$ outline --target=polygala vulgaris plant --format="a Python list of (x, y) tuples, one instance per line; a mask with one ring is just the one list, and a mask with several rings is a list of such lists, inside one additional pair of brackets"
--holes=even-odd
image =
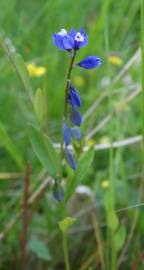
[(77, 164), (74, 155), (70, 149), (71, 137), (75, 138), (77, 140), (81, 140), (81, 133), (79, 128), (82, 123), (82, 117), (80, 111), (79, 111), (82, 103), (80, 97), (71, 80), (71, 73), (74, 67), (76, 66), (87, 69), (92, 69), (100, 66), (101, 62), (100, 58), (96, 56), (88, 56), (79, 62), (75, 64), (75, 59), (77, 54), (80, 49), (88, 44), (88, 36), (81, 27), (77, 33), (73, 27), (68, 33), (64, 28), (57, 33), (53, 33), (52, 38), (54, 43), (60, 50), (65, 51), (69, 53), (71, 58), (66, 81), (65, 94), (64, 108), (63, 125), (62, 130), (63, 128), (63, 139), (61, 145), (61, 153), (65, 158), (68, 163), (73, 170), (77, 170)]

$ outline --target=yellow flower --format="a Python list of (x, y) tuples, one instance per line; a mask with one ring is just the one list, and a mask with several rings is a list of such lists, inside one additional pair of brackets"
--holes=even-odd
[(95, 140), (91, 139), (89, 141), (88, 139), (87, 146), (90, 147), (95, 145)]
[(121, 57), (117, 55), (110, 55), (108, 59), (109, 63), (113, 64), (114, 65), (120, 66), (123, 62)]
[(105, 189), (109, 187), (109, 181), (108, 180), (104, 180), (103, 182), (102, 180), (101, 187)]
[(36, 66), (35, 64), (31, 63), (30, 62), (27, 66), (27, 67), (30, 77), (39, 77), (43, 76), (46, 72), (46, 68), (41, 66)]
[(75, 83), (77, 87), (82, 87), (85, 83), (85, 81), (83, 77), (81, 76), (75, 76), (74, 80), (74, 84)]

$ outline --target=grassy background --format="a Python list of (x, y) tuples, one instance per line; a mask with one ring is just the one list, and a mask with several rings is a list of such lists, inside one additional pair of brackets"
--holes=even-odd
[[(93, 112), (87, 120), (83, 123), (82, 130), (84, 137), (108, 115), (114, 112), (110, 121), (92, 137), (94, 143), (98, 144), (110, 141), (116, 141), (141, 134), (141, 94), (137, 95), (127, 104), (127, 97), (140, 88), (141, 80), (141, 68), (139, 56), (126, 72), (115, 82), (117, 75), (133, 57), (134, 53), (140, 48), (140, 1), (132, 1), (96, 0), (86, 1), (38, 0), (32, 1), (0, 0), (0, 32), (4, 34), (10, 47), (14, 47), (22, 56), (27, 64), (32, 62), (46, 68), (47, 72), (43, 77), (31, 79), (34, 94), (39, 86), (44, 90), (46, 97), (46, 113), (43, 125), (47, 133), (55, 143), (60, 141), (61, 120), (62, 118), (65, 80), (69, 58), (66, 53), (58, 51), (52, 42), (51, 36), (61, 28), (69, 29), (74, 26), (77, 30), (82, 26), (89, 35), (89, 43), (87, 47), (80, 50), (77, 59), (78, 60), (87, 55), (96, 55), (102, 58), (102, 66), (97, 70), (87, 71), (76, 68), (72, 75), (72, 80), (78, 89), (83, 103), (82, 110), (83, 116), (93, 103), (107, 93), (108, 95)], [(131, 269), (137, 259), (141, 256), (144, 246), (142, 235), (144, 230), (144, 215), (142, 207), (132, 207), (144, 201), (142, 197), (142, 184), (143, 180), (142, 163), (140, 152), (140, 143), (122, 148), (96, 151), (93, 163), (83, 182), (93, 193), (93, 199), (82, 197), (75, 193), (67, 205), (60, 205), (52, 198), (52, 190), (48, 187), (41, 200), (32, 206), (32, 218), (29, 225), (28, 240), (27, 270), (33, 266), (37, 269), (64, 269), (64, 265), (61, 236), (57, 222), (68, 215), (76, 216), (78, 220), (69, 234), (69, 248), (71, 268), (80, 270), (105, 269), (109, 270), (124, 269)], [(2, 233), (21, 208), (21, 204), (23, 189), (23, 177), (24, 171), (23, 166), (29, 159), (31, 164), (31, 190), (35, 190), (47, 176), (41, 165), (33, 153), (28, 136), (27, 122), (34, 120), (33, 110), (26, 93), (12, 65), (2, 50), (0, 50), (0, 154), (0, 203), (1, 207), (0, 218), (0, 229)], [(15, 225), (5, 234), (0, 243), (0, 269), (19, 269), (20, 246), (19, 239), (21, 228), (21, 219), (18, 219)], [(122, 65), (118, 66), (110, 64), (108, 60), (111, 53), (115, 52), (122, 59)], [(11, 175), (7, 177), (3, 175), (4, 172), (13, 173), (19, 173), (23, 175), (13, 179)], [(144, 264), (141, 259), (139, 266), (133, 269), (144, 269)], [(109, 187), (104, 189), (102, 184), (104, 180), (108, 181)], [(115, 212), (114, 210), (132, 206), (131, 209)], [(68, 171), (64, 171), (65, 178)]]

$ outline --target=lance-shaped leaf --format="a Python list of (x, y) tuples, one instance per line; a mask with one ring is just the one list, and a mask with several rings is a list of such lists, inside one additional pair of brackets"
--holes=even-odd
[(59, 156), (58, 156), (56, 151), (52, 144), (51, 140), (43, 133), (37, 128), (31, 124), (30, 125), (30, 140), (34, 151), (37, 157), (42, 164), (51, 176), (55, 178), (58, 177), (59, 177), (61, 168)]
[(73, 193), (77, 185), (81, 184), (83, 179), (88, 172), (89, 169), (93, 160), (94, 154), (94, 148), (90, 148), (87, 152), (83, 153), (80, 159), (79, 158), (77, 169), (72, 179), (67, 184), (65, 197), (66, 201), (68, 200)]
[(77, 64), (79, 66), (86, 69), (92, 69), (97, 67), (100, 66), (101, 62), (101, 59), (96, 56), (88, 56), (86, 57), (81, 61)]
[(40, 123), (42, 123), (44, 119), (46, 109), (45, 106), (45, 99), (44, 94), (42, 90), (43, 89), (38, 88), (35, 95), (34, 100), (34, 108), (37, 118)]

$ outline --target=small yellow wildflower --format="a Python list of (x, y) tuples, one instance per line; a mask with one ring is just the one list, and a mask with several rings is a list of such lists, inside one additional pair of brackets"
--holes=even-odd
[(117, 55), (110, 55), (108, 59), (109, 63), (111, 63), (111, 64), (119, 66), (122, 65), (123, 62), (121, 57)]
[(30, 77), (39, 77), (43, 76), (46, 72), (46, 68), (41, 66), (36, 66), (35, 64), (31, 63), (27, 65), (27, 67)]
[(89, 141), (88, 139), (87, 146), (90, 147), (95, 145), (95, 140), (91, 139)]
[(84, 78), (81, 76), (75, 76), (74, 80), (74, 84), (75, 83), (77, 87), (81, 87), (84, 86), (85, 82)]
[(108, 180), (104, 180), (103, 182), (102, 180), (101, 187), (105, 189), (109, 187), (109, 181)]

